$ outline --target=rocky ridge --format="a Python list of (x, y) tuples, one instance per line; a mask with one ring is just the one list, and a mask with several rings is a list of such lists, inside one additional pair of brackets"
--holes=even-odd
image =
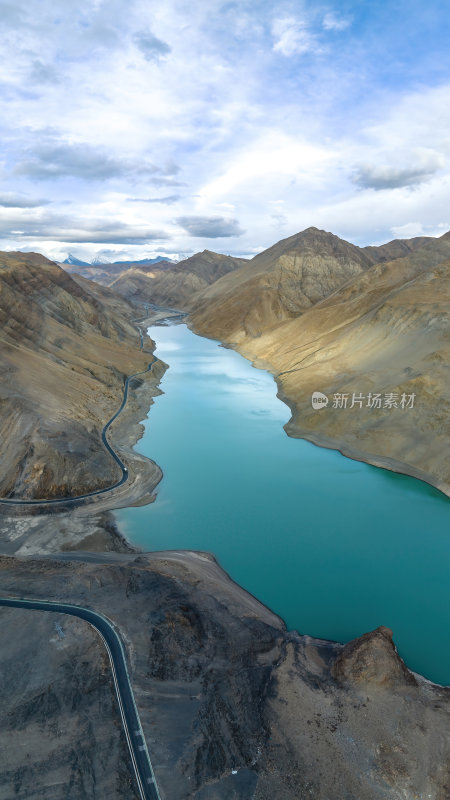
[(166, 259), (162, 257), (158, 257), (154, 259), (144, 259), (136, 261), (131, 261), (107, 262), (97, 261), (89, 263), (84, 262), (71, 256), (63, 262), (58, 262), (58, 265), (73, 276), (80, 276), (103, 285), (108, 286), (123, 273), (128, 270), (137, 269), (143, 272), (153, 272), (170, 268), (173, 263), (170, 259)]

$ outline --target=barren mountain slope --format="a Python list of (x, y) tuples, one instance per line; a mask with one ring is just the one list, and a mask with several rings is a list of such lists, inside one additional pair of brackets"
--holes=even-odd
[[(450, 303), (450, 260), (419, 272), (418, 259), (407, 258), (376, 266), (294, 321), (289, 322), (246, 344), (242, 352), (253, 359), (259, 359), (275, 372), (281, 395), (291, 407), (294, 416), (285, 428), (290, 435), (306, 437), (319, 444), (337, 448), (346, 454), (422, 477), (448, 493), (450, 480), (448, 445), (450, 345), (448, 318)], [(312, 409), (311, 396), (313, 391), (321, 391), (329, 397), (328, 407), (318, 410)], [(348, 394), (348, 408), (333, 408), (334, 394)], [(382, 395), (382, 408), (367, 406), (369, 393)], [(401, 394), (414, 395), (413, 407), (401, 407)], [(394, 394), (397, 407), (384, 407), (386, 394)], [(351, 406), (353, 393), (364, 396), (364, 401)]]
[(204, 289), (207, 284), (201, 278), (190, 272), (184, 273), (171, 271), (166, 273), (145, 273), (136, 269), (131, 269), (122, 274), (110, 287), (117, 293), (135, 303), (151, 303), (163, 307), (184, 309), (189, 307), (189, 299)]
[[(324, 446), (338, 448), (347, 455), (416, 475), (447, 491), (450, 477), (448, 451), (448, 397), (450, 352), (448, 336), (450, 233), (438, 239), (433, 239), (404, 258), (377, 264), (346, 282), (344, 286), (296, 318), (265, 328), (256, 336), (250, 336), (249, 327), (228, 321), (218, 314), (218, 307), (195, 309), (191, 317), (193, 329), (238, 347), (243, 354), (272, 371), (277, 378), (281, 396), (292, 408), (293, 418), (285, 428), (290, 435), (304, 437)], [(397, 404), (403, 395), (416, 394), (413, 408), (366, 407), (368, 393), (382, 394), (382, 407), (387, 393), (397, 394)], [(333, 408), (333, 394), (347, 393), (349, 406), (353, 393), (366, 396), (362, 406), (358, 403), (351, 408)], [(321, 391), (330, 397), (327, 407), (317, 411), (310, 406), (312, 391)]]
[[(130, 301), (115, 292), (110, 288), (95, 281), (74, 273), (71, 276), (72, 280), (82, 288), (87, 294), (107, 307), (108, 311), (116, 315), (118, 319), (125, 319), (129, 321), (141, 315), (141, 309)], [(137, 330), (133, 324), (133, 331)]]
[(266, 329), (292, 318), (326, 297), (353, 276), (359, 274), (372, 265), (374, 260), (358, 247), (342, 240), (330, 233), (312, 227), (280, 242), (255, 257), (243, 268), (224, 277), (202, 293), (194, 304), (192, 317), (194, 326), (199, 332), (237, 344), (247, 336), (253, 337), (258, 336)]
[(423, 236), (409, 239), (399, 239), (393, 240), (385, 244), (378, 246), (367, 246), (362, 248), (365, 253), (376, 262), (385, 262), (406, 256), (433, 240), (433, 238)]
[[(2, 441), (2, 459), (0, 477), (0, 495), (27, 498), (78, 494), (113, 483), (120, 475), (119, 469), (101, 443), (100, 436), (103, 425), (119, 406), (122, 399), (124, 376), (146, 368), (151, 356), (139, 350), (139, 333), (131, 320), (136, 311), (126, 302), (103, 293), (102, 299), (89, 291), (89, 281), (77, 283), (54, 263), (37, 254), (9, 253), (0, 255), (0, 360), (3, 377), (0, 398), (0, 434)], [(159, 367), (150, 378), (155, 391)]]
[(205, 250), (162, 271), (144, 271), (134, 268), (122, 273), (111, 285), (114, 291), (135, 302), (150, 302), (157, 305), (178, 308), (184, 310), (190, 309), (196, 295), (208, 286), (223, 276), (247, 264), (247, 260), (218, 254), (211, 251)]

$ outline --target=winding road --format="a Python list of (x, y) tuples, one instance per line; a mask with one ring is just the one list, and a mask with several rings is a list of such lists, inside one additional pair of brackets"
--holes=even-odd
[[(47, 499), (36, 499), (24, 500), (13, 498), (0, 498), (0, 504), (8, 505), (25, 506), (76, 503), (92, 497), (107, 493), (123, 485), (128, 479), (128, 470), (124, 463), (114, 449), (112, 448), (107, 439), (107, 433), (109, 428), (121, 413), (127, 402), (129, 385), (130, 381), (136, 377), (151, 371), (157, 358), (152, 355), (152, 361), (148, 364), (147, 369), (133, 374), (125, 378), (123, 397), (121, 405), (114, 415), (107, 421), (102, 430), (101, 439), (104, 446), (122, 470), (122, 475), (121, 479), (111, 486), (89, 492), (81, 495)], [(143, 349), (143, 334), (139, 328), (140, 342), (140, 349)]]
[(14, 608), (24, 608), (33, 610), (53, 612), (71, 615), (83, 619), (96, 629), (103, 641), (108, 654), (111, 666), (120, 713), (140, 794), (142, 800), (161, 800), (136, 705), (127, 667), (124, 648), (120, 637), (112, 622), (102, 615), (84, 607), (65, 603), (19, 598), (0, 598), (0, 606)]
[[(111, 666), (120, 713), (140, 794), (142, 800), (161, 800), (141, 724), (128, 672), (124, 648), (120, 637), (112, 622), (99, 613), (84, 607), (66, 603), (20, 598), (0, 598), (0, 606), (66, 614), (81, 618), (94, 627), (101, 637), (107, 651)], [(72, 497), (45, 499), (22, 500), (14, 498), (0, 498), (0, 504), (22, 506), (28, 506), (75, 503), (109, 492), (123, 485), (128, 479), (128, 469), (117, 453), (108, 442), (107, 435), (109, 428), (123, 410), (127, 402), (130, 381), (136, 377), (151, 371), (157, 359), (153, 354), (152, 359), (145, 370), (133, 374), (125, 378), (122, 402), (119, 408), (103, 427), (101, 437), (103, 445), (121, 469), (123, 475), (114, 485)], [(142, 331), (139, 327), (140, 348), (142, 351), (144, 339)]]

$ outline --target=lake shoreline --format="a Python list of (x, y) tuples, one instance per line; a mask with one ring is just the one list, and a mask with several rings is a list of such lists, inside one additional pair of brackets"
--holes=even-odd
[[(395, 647), (390, 630), (382, 626), (344, 644), (334, 639), (302, 634), (230, 573), (216, 554), (205, 549), (177, 548), (147, 552), (122, 532), (113, 514), (92, 503), (65, 513), (18, 515), (17, 550), (0, 559), (2, 594), (58, 598), (88, 606), (109, 616), (123, 635), (146, 742), (151, 743), (152, 759), (159, 784), (174, 798), (203, 797), (254, 796), (261, 800), (276, 796), (296, 800), (303, 789), (319, 800), (350, 794), (370, 800), (381, 788), (389, 800), (402, 793), (420, 792), (425, 774), (432, 789), (440, 793), (444, 780), (439, 767), (446, 759), (444, 733), (450, 690), (409, 669)], [(33, 672), (35, 682), (29, 695), (5, 662), (1, 665), (9, 676), (2, 695), (10, 723), (4, 734), (5, 741), (16, 736), (15, 718), (27, 707), (27, 716), (20, 726), (21, 748), (4, 749), (15, 771), (27, 769), (27, 779), (40, 787), (52, 786), (51, 760), (43, 755), (48, 739), (52, 748), (54, 727), (81, 707), (96, 736), (86, 744), (85, 729), (71, 731), (66, 743), (58, 745), (58, 769), (70, 777), (72, 752), (89, 751), (85, 763), (113, 759), (107, 775), (126, 774), (126, 754), (105, 749), (117, 720), (107, 701), (106, 675), (99, 642), (86, 630), (61, 619), (58, 634), (41, 612), (34, 618), (10, 609), (2, 614), (2, 626), (21, 671)], [(152, 421), (145, 382), (136, 389), (136, 410), (114, 430), (115, 442), (143, 464), (149, 459), (133, 450), (144, 432), (143, 421), (136, 422), (136, 413), (143, 413)], [(35, 701), (36, 686), (44, 699), (55, 692), (62, 702), (47, 710), (43, 729), (39, 705)], [(90, 687), (87, 695), (71, 677), (81, 660)], [(0, 514), (0, 544), (8, 523)], [(33, 734), (36, 724), (42, 725), (38, 748)], [(58, 666), (49, 671), (47, 649)], [(43, 654), (36, 668), (34, 650)], [(367, 757), (374, 766), (368, 774)], [(18, 626), (14, 614), (22, 614)], [(95, 713), (101, 702), (102, 715)]]
[[(177, 426), (170, 422), (170, 419), (174, 420), (181, 412), (183, 407), (190, 408), (193, 402), (197, 404), (199, 402), (208, 404), (208, 399), (200, 400), (200, 395), (203, 395), (203, 387), (201, 375), (197, 376), (196, 359), (195, 352), (201, 353), (200, 364), (200, 374), (202, 371), (202, 359), (205, 364), (209, 364), (209, 359), (212, 359), (211, 363), (215, 363), (215, 358), (213, 353), (208, 347), (204, 348), (200, 343), (208, 341), (221, 348), (221, 343), (216, 340), (209, 337), (195, 336), (195, 340), (199, 342), (198, 349), (194, 341), (188, 342), (182, 330), (185, 325), (161, 325), (161, 333), (165, 330), (164, 336), (158, 337), (157, 328), (153, 328), (152, 332), (148, 331), (156, 341), (156, 353), (173, 367), (169, 372), (170, 382), (167, 386), (163, 384), (164, 393), (167, 393), (168, 400), (165, 404), (162, 399), (156, 408), (156, 418), (153, 417), (153, 413), (149, 415), (149, 427), (140, 447), (141, 452), (154, 457), (159, 462), (165, 464), (165, 470), (172, 475), (172, 482), (175, 477), (175, 483), (168, 484), (164, 484), (159, 494), (159, 502), (149, 510), (148, 515), (143, 508), (142, 513), (136, 514), (131, 514), (119, 512), (118, 523), (120, 529), (127, 536), (128, 540), (140, 547), (144, 552), (149, 551), (157, 552), (163, 549), (181, 549), (206, 550), (213, 552), (218, 561), (228, 573), (232, 575), (234, 580), (249, 591), (255, 596), (261, 599), (268, 608), (272, 609), (284, 619), (290, 628), (300, 631), (307, 631), (316, 638), (339, 642), (350, 641), (363, 630), (369, 630), (372, 625), (382, 622), (392, 628), (398, 634), (402, 627), (402, 621), (399, 626), (399, 615), (409, 613), (405, 605), (406, 601), (402, 601), (402, 604), (397, 613), (395, 603), (393, 606), (385, 603), (380, 606), (380, 613), (373, 613), (378, 606), (378, 602), (367, 615), (365, 612), (362, 616), (366, 616), (365, 622), (358, 621), (357, 625), (352, 623), (353, 617), (352, 615), (347, 619), (345, 612), (341, 618), (342, 622), (336, 626), (333, 614), (329, 621), (318, 625), (311, 622), (309, 617), (313, 616), (315, 620), (318, 613), (311, 614), (310, 610), (305, 617), (300, 609), (305, 608), (300, 599), (293, 605), (289, 605), (289, 601), (290, 594), (286, 595), (286, 601), (280, 603), (280, 599), (278, 593), (275, 601), (272, 590), (265, 594), (259, 590), (258, 582), (252, 574), (259, 570), (257, 566), (251, 568), (251, 580), (246, 580), (244, 567), (235, 569), (234, 562), (230, 560), (230, 552), (227, 551), (226, 558), (224, 558), (223, 548), (223, 542), (218, 541), (217, 545), (206, 537), (202, 536), (198, 538), (195, 527), (196, 523), (189, 515), (182, 522), (177, 510), (178, 504), (187, 502), (187, 496), (184, 500), (178, 499), (178, 487), (179, 480), (176, 476), (178, 469), (171, 456), (171, 452), (176, 445), (176, 441), (180, 434)], [(299, 474), (295, 471), (295, 481), (302, 480), (302, 468), (300, 463), (309, 464), (312, 456), (311, 466), (313, 464), (314, 475), (318, 478), (324, 470), (330, 469), (330, 479), (335, 472), (342, 473), (343, 487), (348, 487), (353, 485), (354, 478), (350, 478), (351, 471), (345, 466), (345, 462), (351, 462), (352, 460), (366, 466), (374, 466), (365, 459), (361, 459), (357, 458), (349, 459), (342, 453), (343, 464), (331, 461), (327, 468), (329, 458), (322, 462), (321, 457), (308, 454), (308, 450), (303, 453), (299, 450), (300, 458), (294, 455), (295, 462), (300, 468)], [(239, 386), (240, 379), (246, 380), (245, 375), (248, 374), (248, 368), (243, 366), (238, 368), (240, 372), (236, 373), (232, 363), (228, 361), (222, 361), (222, 357), (218, 354), (217, 364), (218, 362), (220, 372), (228, 373), (228, 367), (224, 365), (229, 364), (231, 370), (226, 379), (227, 383), (231, 391), (236, 390)], [(421, 660), (431, 660), (431, 650), (430, 655), (425, 659), (419, 659), (419, 663), (412, 661), (413, 665), (411, 668), (418, 674), (423, 675), (425, 680), (429, 680), (436, 685), (446, 685), (447, 682), (444, 669), (444, 680), (434, 677), (432, 668), (427, 672), (426, 668), (420, 664)], [(263, 370), (260, 365), (260, 372), (264, 371), (266, 374), (266, 379), (261, 384), (258, 378), (257, 386), (260, 386), (257, 390), (260, 394), (255, 396), (261, 398), (261, 409), (265, 406), (264, 397), (271, 393), (270, 386), (273, 385), (273, 373), (268, 373), (268, 369)], [(400, 483), (397, 490), (397, 483), (392, 483), (392, 489), (388, 492), (388, 496), (399, 492), (398, 498), (401, 503), (405, 502), (406, 498), (405, 491), (415, 492), (413, 481), (410, 485)], [(377, 567), (371, 580), (375, 580), (382, 579), (380, 575), (390, 575), (391, 567), (388, 565), (397, 563), (397, 557), (392, 553), (388, 558), (387, 563), (387, 567)], [(268, 441), (272, 442), (274, 436), (278, 437), (278, 434), (274, 433), (274, 427), (271, 420), (268, 430), (266, 427), (266, 423), (262, 417), (258, 422), (259, 437), (263, 436), (266, 429), (268, 433)], [(238, 497), (243, 494), (248, 499), (248, 503), (252, 502), (251, 498), (252, 494), (246, 494), (247, 490), (252, 487), (247, 486), (248, 481), (244, 482), (243, 486), (240, 485), (240, 470), (235, 475), (235, 479), (239, 481), (239, 485), (234, 488), (238, 490)], [(281, 440), (286, 440), (281, 429), (285, 424), (286, 416), (282, 410), (280, 416), (277, 411), (275, 417), (281, 419), (281, 423), (275, 425), (280, 432)], [(270, 409), (275, 405), (281, 408), (287, 405), (285, 402), (281, 405), (280, 393), (275, 394), (275, 388), (274, 386), (273, 399), (269, 404)], [(406, 663), (411, 663), (411, 655), (405, 647), (405, 643), (400, 636), (401, 653), (402, 657), (406, 659)], [(254, 408), (253, 401), (253, 389), (251, 389), (251, 393), (244, 404), (245, 416), (250, 408)], [(338, 457), (339, 450), (335, 447), (329, 447), (321, 443), (312, 441), (311, 445), (319, 445), (322, 449), (337, 453), (335, 458)], [(251, 464), (250, 460), (246, 468), (251, 470), (248, 473), (248, 480), (259, 485), (260, 476), (254, 475), (252, 479)], [(148, 519), (147, 527), (149, 532), (147, 541), (141, 531), (141, 523), (139, 520)], [(378, 540), (378, 534), (371, 524), (367, 530), (367, 534), (370, 542), (373, 537)], [(233, 417), (228, 417), (228, 412), (225, 412), (225, 417), (222, 418), (222, 422), (217, 421), (219, 433), (224, 420), (228, 420), (227, 424), (233, 425)], [(436, 491), (436, 487), (430, 488), (430, 493), (424, 497), (425, 501), (429, 503), (434, 503), (433, 499), (432, 492)], [(182, 530), (185, 526), (185, 521), (187, 526), (191, 528), (193, 536), (182, 536)], [(167, 520), (165, 508), (171, 509), (173, 503), (175, 503), (174, 511), (169, 510), (167, 513), (172, 515), (170, 518), (172, 521), (167, 529)], [(195, 387), (193, 398), (192, 402), (189, 398), (190, 387), (190, 381), (194, 381)], [(195, 423), (195, 433), (194, 437), (196, 442), (201, 440), (196, 439), (201, 435), (197, 420)], [(338, 555), (338, 559), (341, 559), (349, 546), (349, 542), (346, 542)], [(368, 479), (371, 482), (370, 473), (367, 473), (368, 477), (358, 477), (354, 479), (367, 484)], [(310, 524), (308, 529), (313, 530), (317, 522), (323, 528), (323, 521), (321, 524), (320, 517), (312, 522), (312, 528)], [(230, 347), (225, 346), (224, 350), (229, 350), (236, 353), (235, 358), (240, 358), (242, 354)], [(176, 397), (183, 397), (182, 405), (177, 412)], [(176, 353), (172, 360), (171, 355), (171, 349), (177, 350), (181, 345), (180, 356)], [(240, 433), (234, 432), (233, 437), (238, 437), (235, 442), (234, 447), (239, 445), (240, 438)], [(378, 478), (378, 486), (377, 490), (378, 494), (384, 492), (384, 488), (380, 483), (380, 478)], [(421, 485), (425, 484), (421, 490), (417, 485), (417, 489), (421, 492), (425, 491), (425, 486), (429, 487), (428, 481), (421, 481)], [(306, 441), (310, 441), (307, 437), (289, 436), (286, 438), (292, 440), (296, 438), (303, 439)], [(376, 544), (374, 552), (378, 552), (381, 547), (380, 557), (382, 550), (381, 539), (380, 544)], [(243, 559), (242, 564), (247, 563), (250, 555), (245, 548), (245, 563)], [(280, 525), (286, 524), (286, 513), (280, 519)], [(189, 439), (185, 443), (185, 452), (190, 450)], [(421, 616), (418, 623), (421, 627), (425, 624), (425, 620)], [(206, 450), (201, 457), (203, 461), (209, 458)], [(223, 486), (223, 481), (218, 473), (218, 478), (214, 477), (214, 485), (218, 479)], [(411, 604), (407, 607), (413, 609), (415, 606), (414, 598), (411, 598)], [(187, 385), (183, 376), (183, 369), (187, 370), (186, 376), (188, 379)], [(222, 390), (218, 385), (218, 389), (213, 389), (218, 397)], [(358, 563), (360, 556), (356, 555), (350, 560)], [(181, 386), (186, 387), (187, 395), (179, 395), (183, 391)], [(174, 437), (174, 442), (171, 444), (166, 438), (167, 436)], [(375, 508), (385, 504), (375, 501)], [(277, 575), (281, 565), (277, 563), (277, 568), (274, 574)], [(250, 525), (249, 520), (240, 522), (243, 525)], [(365, 473), (357, 471), (356, 476), (364, 476)], [(283, 491), (283, 496), (290, 490), (287, 486)], [(443, 500), (445, 496), (439, 491), (438, 496)], [(440, 513), (445, 513), (446, 508), (442, 505)], [(385, 470), (385, 474), (395, 472), (392, 468), (391, 470)], [(165, 350), (164, 342), (168, 342), (168, 351)], [(276, 501), (271, 500), (271, 503), (275, 502), (283, 503), (281, 498)], [(364, 573), (365, 573), (368, 567), (361, 565)], [(250, 385), (254, 383), (250, 374), (249, 377)], [(205, 419), (202, 415), (203, 426), (207, 424)], [(392, 548), (388, 544), (387, 552), (390, 553)], [(187, 336), (190, 329), (189, 325), (187, 325), (186, 334)], [(184, 362), (185, 357), (187, 359), (185, 367), (181, 366)], [(305, 543), (308, 549), (308, 533)], [(221, 449), (212, 451), (221, 454)], [(428, 651), (428, 645), (424, 644), (425, 651)], [(297, 517), (293, 510), (294, 517), (290, 516), (293, 520)], [(286, 606), (292, 610), (286, 613)], [(384, 557), (375, 560), (385, 561)], [(375, 522), (375, 528), (378, 528), (378, 522)], [(430, 639), (432, 634), (430, 633), (426, 635)], [(251, 415), (248, 420), (249, 424), (252, 418)], [(356, 546), (356, 554), (360, 548)], [(184, 465), (183, 469), (191, 468)], [(270, 450), (267, 455), (270, 460)], [(220, 456), (218, 461), (222, 461), (222, 456)], [(391, 582), (391, 577), (385, 579)], [(280, 465), (286, 463), (281, 460)], [(380, 474), (377, 470), (373, 474)], [(374, 477), (376, 487), (377, 478)], [(208, 487), (203, 490), (209, 492)], [(409, 476), (413, 479), (418, 476)], [(173, 332), (168, 332), (171, 327)], [(296, 452), (291, 449), (291, 454)], [(154, 423), (152, 427), (152, 419), (154, 419)], [(360, 579), (356, 575), (358, 583)], [(394, 613), (391, 613), (391, 609), (394, 609)], [(221, 387), (227, 391), (225, 386)], [(184, 436), (184, 429), (181, 434)], [(306, 483), (309, 485), (309, 478)], [(305, 489), (308, 495), (309, 490)], [(330, 498), (329, 502), (334, 503)], [(262, 563), (260, 566), (265, 569)], [(221, 443), (223, 437), (219, 439)], [(200, 478), (202, 473), (198, 473)], [(340, 480), (338, 473), (336, 476)], [(320, 616), (323, 612), (318, 612)], [(446, 663), (441, 660), (441, 664)], [(260, 408), (257, 404), (256, 409)], [(286, 542), (291, 541), (287, 538)], [(248, 365), (249, 359), (246, 359)], [(370, 546), (373, 551), (373, 545)], [(212, 404), (215, 405), (214, 399)], [(218, 442), (217, 446), (221, 447)], [(355, 568), (354, 564), (351, 569)], [(187, 377), (191, 374), (191, 378)], [(260, 402), (256, 399), (256, 403)], [(163, 460), (167, 457), (167, 461)], [(349, 477), (345, 477), (348, 473)], [(181, 483), (185, 483), (184, 479)], [(183, 487), (180, 488), (184, 492)], [(220, 535), (223, 540), (222, 533)], [(289, 546), (287, 544), (282, 547)], [(184, 350), (185, 345), (187, 349)], [(207, 370), (209, 373), (209, 366)], [(258, 414), (262, 412), (257, 411)], [(209, 440), (209, 433), (207, 437)], [(259, 442), (262, 441), (260, 437)], [(224, 368), (220, 365), (223, 364)], [(256, 369), (255, 365), (252, 366)], [(226, 463), (228, 467), (228, 461)]]
[[(99, 554), (103, 548), (108, 553), (143, 553), (147, 552), (134, 542), (132, 535), (121, 533), (119, 524), (114, 522), (113, 512), (122, 508), (136, 507), (153, 503), (156, 498), (154, 490), (164, 475), (158, 466), (156, 475), (152, 466), (151, 473), (147, 479), (133, 480), (132, 467), (130, 473), (131, 481), (123, 486), (120, 499), (115, 491), (107, 496), (96, 498), (90, 503), (66, 513), (55, 510), (53, 514), (34, 515), (35, 522), (40, 518), (39, 522), (30, 528), (31, 537), (13, 535), (10, 544), (1, 546), (4, 555), (49, 555), (59, 547), (65, 552), (76, 552), (86, 549)], [(137, 453), (134, 449), (144, 433), (144, 423), (151, 409), (154, 397), (165, 393), (153, 387), (149, 405), (148, 388), (145, 380), (142, 385), (133, 390), (131, 402), (123, 411), (116, 423), (113, 433), (115, 444), (131, 466), (134, 462), (145, 475), (147, 465), (152, 463), (147, 456)], [(10, 508), (8, 513), (0, 514), (0, 531), (5, 529), (5, 524), (23, 526), (29, 516), (25, 509), (14, 514)], [(156, 325), (177, 311), (172, 309), (158, 312), (156, 321), (149, 314), (148, 325)], [(297, 436), (286, 431), (290, 437), (304, 439), (326, 449), (338, 450), (346, 456), (339, 448), (329, 446), (306, 436)], [(283, 617), (275, 612), (242, 584), (237, 584), (271, 612)], [(231, 581), (236, 582), (222, 566), (219, 558), (211, 551), (210, 555), (227, 575)], [(444, 686), (418, 673), (413, 673), (435, 686)], [(65, 534), (62, 538), (60, 534), (60, 519), (64, 519)], [(274, 376), (266, 367), (252, 362), (253, 367), (264, 370)], [(276, 397), (290, 407), (279, 390)], [(46, 529), (45, 543), (38, 533)], [(349, 456), (356, 460), (371, 464), (366, 459)], [(341, 644), (338, 640), (329, 638), (327, 642)], [(325, 641), (322, 637), (310, 636), (317, 641)], [(86, 528), (86, 535), (80, 535), (80, 528)], [(172, 552), (191, 552), (184, 548)], [(158, 360), (164, 368), (163, 375), (168, 365)], [(16, 554), (16, 544), (20, 544), (19, 550)], [(221, 346), (234, 350), (226, 344)], [(156, 549), (155, 554), (162, 552)]]
[(291, 418), (284, 427), (287, 435), (294, 439), (302, 439), (325, 449), (335, 450), (345, 457), (372, 466), (417, 479), (431, 486), (446, 497), (450, 498), (450, 485), (429, 473), (418, 469), (412, 465), (389, 457), (371, 453), (352, 447), (344, 440), (325, 437), (302, 430), (297, 420), (299, 413), (299, 409), (296, 403), (284, 393), (282, 382), (279, 378), (271, 363), (253, 355), (251, 349), (242, 348), (232, 343), (227, 343), (197, 331), (188, 315), (186, 322), (187, 327), (196, 335), (210, 339), (226, 349), (230, 349), (247, 359), (255, 369), (260, 369), (269, 373), (273, 378), (277, 386), (277, 396), (289, 409), (291, 413)]

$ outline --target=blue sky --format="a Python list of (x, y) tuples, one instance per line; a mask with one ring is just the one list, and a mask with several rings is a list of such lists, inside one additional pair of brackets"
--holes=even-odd
[(116, 0), (0, 0), (2, 47), (0, 59), (1, 134), (0, 179), (0, 248), (32, 249), (58, 259), (70, 252), (88, 260), (102, 253), (108, 259), (159, 254), (184, 255), (206, 248), (248, 257), (279, 240), (313, 224), (361, 245), (422, 234), (439, 235), (450, 228), (450, 83), (448, 2), (399, 0), (355, 2), (223, 2)]

